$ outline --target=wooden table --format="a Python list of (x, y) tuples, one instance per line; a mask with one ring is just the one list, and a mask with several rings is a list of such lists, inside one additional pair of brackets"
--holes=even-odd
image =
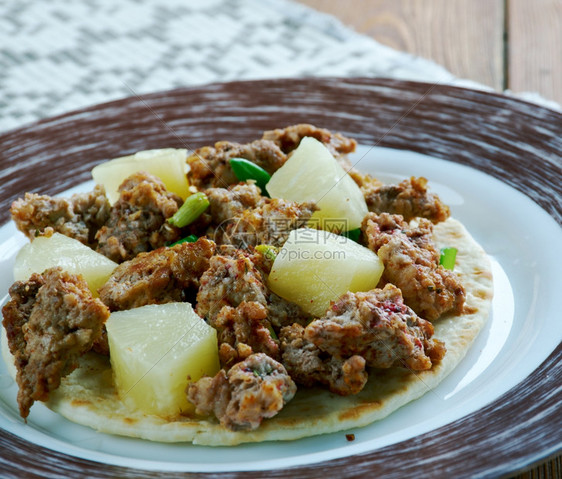
[[(562, 104), (562, 0), (299, 0), (304, 4), (337, 17), (345, 24), (385, 45), (433, 60), (457, 76), (487, 85), (498, 91), (510, 90), (514, 92), (537, 92), (547, 99)], [(515, 477), (518, 479), (562, 478), (562, 455)]]
[(562, 0), (299, 0), (304, 4), (321, 11), (335, 15), (358, 32), (365, 34), (388, 46), (433, 60), (459, 77), (470, 79), (487, 85), (499, 91), (509, 89), (515, 92), (537, 92), (547, 99), (562, 103)]

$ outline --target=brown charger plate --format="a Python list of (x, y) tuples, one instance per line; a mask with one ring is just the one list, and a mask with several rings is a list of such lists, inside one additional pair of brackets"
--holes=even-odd
[[(410, 150), (467, 165), (496, 177), (533, 199), (562, 225), (562, 114), (498, 94), (432, 84), (382, 79), (285, 79), (248, 82), (233, 82), (181, 89), (124, 99), (52, 118), (0, 135), (0, 223), (8, 222), (10, 202), (27, 191), (54, 194), (91, 179), (90, 168), (103, 160), (149, 148), (166, 147), (199, 147), (222, 139), (243, 142), (257, 138), (263, 130), (306, 121), (354, 137), (362, 144)], [(452, 423), (412, 439), (366, 453), (312, 465), (268, 471), (220, 473), (220, 477), (357, 477), (368, 476), (403, 477), (422, 475), (427, 477), (500, 476), (524, 469), (561, 451), (562, 343), (549, 356), (528, 378), (487, 406)], [(62, 454), (28, 442), (5, 431), (0, 431), (0, 469), (5, 477), (186, 477), (186, 473), (149, 471), (102, 464)]]

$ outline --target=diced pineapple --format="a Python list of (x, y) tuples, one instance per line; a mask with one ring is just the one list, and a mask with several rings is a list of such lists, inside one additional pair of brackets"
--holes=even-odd
[(337, 232), (355, 229), (359, 227), (368, 210), (364, 197), (358, 186), (338, 163), (326, 147), (319, 141), (311, 137), (304, 137), (298, 147), (284, 165), (272, 175), (271, 180), (267, 183), (266, 188), (271, 197), (300, 202), (312, 200), (317, 202), (320, 209), (313, 216), (309, 226), (317, 227), (315, 223), (319, 223), (318, 227), (328, 231)]
[(185, 390), (189, 381), (196, 381), (204, 375), (214, 376), (220, 368), (219, 364), (216, 331), (194, 312), (189, 303), (169, 303), (161, 305), (150, 305), (130, 310), (112, 313), (106, 323), (110, 352), (110, 357), (116, 386), (121, 399), (130, 407), (139, 409), (146, 413), (164, 416), (174, 416), (181, 413), (193, 410), (193, 405), (188, 402)]
[(97, 291), (107, 280), (117, 266), (117, 263), (94, 251), (77, 240), (55, 232), (51, 237), (37, 237), (30, 243), (23, 246), (16, 256), (14, 268), (14, 278), (17, 282), (26, 280), (34, 273), (41, 273), (48, 268), (59, 266), (68, 272), (75, 274), (81, 274), (84, 278), (93, 294), (97, 296)]
[(95, 182), (104, 186), (110, 203), (114, 204), (119, 197), (118, 188), (125, 179), (134, 173), (140, 171), (145, 171), (161, 179), (168, 191), (175, 193), (185, 200), (189, 193), (189, 184), (187, 178), (187, 150), (168, 148), (142, 151), (135, 154), (107, 161), (93, 168), (92, 175)]
[(268, 280), (270, 289), (280, 296), (299, 305), (303, 310), (314, 316), (322, 316), (331, 303), (347, 292), (368, 291), (376, 287), (382, 274), (384, 267), (381, 261), (375, 253), (347, 238), (319, 230), (303, 228), (291, 232), (288, 239), (274, 261)]

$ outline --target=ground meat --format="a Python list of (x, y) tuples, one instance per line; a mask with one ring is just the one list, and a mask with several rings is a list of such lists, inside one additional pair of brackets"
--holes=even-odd
[(425, 370), (431, 368), (432, 362), (441, 358), (445, 352), (444, 344), (431, 338), (433, 334), (433, 327), (431, 323), (416, 316), (414, 312), (404, 304), (400, 290), (389, 283), (384, 289), (375, 289), (368, 292), (347, 293), (334, 303), (323, 318), (314, 321), (307, 326), (304, 332), (305, 339), (315, 344), (319, 349), (336, 357), (345, 358), (357, 355), (362, 356), (369, 367), (388, 368), (395, 366), (404, 366), (414, 370)]
[(93, 191), (88, 193), (76, 194), (71, 197), (71, 201), (74, 213), (80, 217), (82, 222), (84, 222), (88, 230), (89, 239), (87, 243), (91, 246), (97, 245), (95, 238), (97, 231), (108, 221), (110, 214), (110, 205), (105, 193), (105, 188), (101, 185), (96, 185)]
[(225, 306), (229, 306), (235, 308), (243, 302), (256, 302), (266, 306), (266, 299), (267, 291), (260, 274), (249, 258), (242, 254), (237, 253), (235, 257), (216, 255), (211, 258), (208, 270), (203, 274), (200, 280), (200, 287), (197, 296), (197, 305), (196, 310), (199, 315), (208, 319), (211, 325), (221, 309)]
[(286, 162), (286, 156), (275, 143), (267, 140), (257, 140), (247, 144), (241, 144), (224, 141), (218, 142), (212, 147), (208, 146), (198, 149), (187, 159), (190, 169), (188, 176), (190, 184), (200, 189), (205, 189), (215, 187), (224, 188), (239, 182), (231, 168), (229, 162), (230, 158), (241, 158), (246, 159), (256, 164), (271, 174), (281, 167)]
[(208, 211), (212, 218), (212, 222), (216, 225), (220, 225), (242, 215), (245, 210), (249, 208), (255, 208), (262, 199), (260, 189), (254, 184), (241, 183), (227, 188), (210, 188), (205, 191), (210, 203)]
[(91, 349), (94, 342), (101, 337), (103, 325), (109, 315), (109, 311), (101, 301), (93, 298), (87, 284), (81, 277), (64, 272), (59, 268), (51, 268), (40, 274), (33, 274), (27, 282), (15, 282), (9, 290), (11, 299), (3, 308), (3, 324), (6, 329), (10, 351), (14, 356), (17, 369), (18, 401), (21, 416), (26, 418), (32, 405), (36, 400), (47, 401), (50, 392), (59, 387), (62, 378), (78, 366), (77, 360), (82, 354)]
[(271, 337), (274, 333), (271, 325), (267, 319), (268, 311), (264, 305), (256, 302), (243, 302), (235, 308), (225, 305), (211, 324), (218, 331), (218, 341), (220, 345), (219, 354), (222, 365), (227, 368), (238, 362), (247, 358), (251, 353), (264, 353), (277, 360), (279, 359), (279, 343)]
[(369, 191), (364, 192), (369, 211), (379, 214), (385, 212), (393, 214), (399, 214), (403, 216), (404, 220), (408, 222), (416, 217), (421, 217), (426, 218), (435, 223), (446, 220), (450, 215), (450, 209), (444, 204), (443, 204), (437, 195), (429, 192), (427, 188), (427, 180), (422, 177), (418, 178), (412, 177), (403, 181), (397, 185), (382, 185)]
[(265, 245), (257, 249), (254, 249), (247, 253), (253, 263), (260, 272), (264, 280), (268, 277), (271, 271), (274, 262), (278, 253), (279, 249), (275, 247)]
[(462, 314), (465, 300), (465, 290), (456, 274), (439, 265), (439, 254), (432, 240), (433, 225), (429, 220), (421, 218), (416, 226), (410, 227), (400, 215), (391, 215), (384, 213), (380, 215), (369, 213), (363, 221), (362, 230), (370, 249), (377, 253), (385, 266), (382, 281), (394, 284), (401, 289), (406, 304), (422, 317), (431, 321), (450, 311), (456, 314)]
[(299, 203), (280, 199), (264, 199), (256, 208), (247, 209), (230, 224), (226, 228), (222, 240), (243, 249), (262, 244), (276, 246), (283, 246), (291, 231), (306, 226), (313, 213), (319, 209), (314, 202)]
[(308, 324), (312, 318), (309, 314), (305, 313), (299, 306), (281, 297), (270, 291), (268, 291), (268, 296), (267, 296), (269, 316), (268, 317), (275, 330), (277, 330), (282, 327), (296, 323), (303, 325)]
[(12, 217), (18, 229), (33, 241), (34, 237), (55, 231), (75, 239), (91, 247), (96, 245), (95, 236), (97, 232), (108, 219), (110, 207), (103, 186), (97, 185), (92, 192), (75, 194), (70, 198), (62, 198), (26, 193), (24, 198), (16, 200), (11, 207)]
[(331, 392), (341, 395), (355, 394), (362, 390), (368, 379), (368, 375), (365, 369), (366, 362), (362, 356), (354, 355), (347, 359), (342, 359), (323, 352), (315, 345), (304, 337), (304, 328), (298, 324), (294, 324), (281, 329), (280, 336), (282, 351), (282, 361), (289, 374), (296, 383), (309, 387), (320, 385), (327, 385)]
[(166, 220), (172, 216), (182, 204), (182, 200), (176, 195), (167, 191), (163, 183), (156, 177), (144, 172), (138, 172), (126, 179), (119, 187), (120, 197), (111, 209), (109, 220), (98, 232), (96, 236), (98, 243), (97, 251), (118, 263), (134, 258), (137, 254), (159, 248), (170, 242), (176, 241), (182, 236), (179, 229), (169, 224)]
[[(295, 323), (306, 325), (311, 320), (311, 316), (303, 311), (299, 306), (275, 294), (267, 289), (268, 318), (276, 332), (282, 327)], [(249, 257), (256, 268), (260, 273), (263, 283), (266, 284), (275, 258), (275, 248), (269, 249), (266, 251), (252, 251)]]
[(199, 286), (199, 279), (209, 266), (209, 260), (215, 252), (215, 243), (205, 238), (201, 238), (193, 243), (184, 243), (169, 247), (163, 247), (147, 253), (141, 253), (134, 258), (119, 265), (105, 284), (100, 290), (100, 298), (112, 311), (125, 310), (151, 304), (161, 304), (169, 302), (187, 300), (186, 290), (195, 291)]
[(231, 430), (253, 430), (259, 427), (263, 419), (275, 416), (296, 393), (296, 385), (281, 364), (264, 354), (253, 354), (242, 362), (235, 365), (227, 372), (223, 369), (213, 378), (207, 377), (189, 385), (187, 392), (188, 398), (196, 407), (196, 413), (203, 415), (214, 414), (219, 420), (221, 425)]
[(258, 303), (267, 308), (267, 320), (276, 330), (282, 326), (294, 323), (306, 324), (310, 318), (298, 306), (270, 292), (266, 286), (267, 275), (257, 267), (251, 259), (257, 256), (231, 250), (229, 254), (225, 254), (225, 248), (223, 245), (220, 249), (221, 254), (211, 257), (209, 268), (201, 277), (196, 310), (199, 315), (207, 318), (212, 325), (223, 306), (237, 307), (244, 302), (253, 302)]
[(299, 146), (301, 140), (305, 137), (312, 137), (323, 143), (327, 147), (343, 168), (347, 171), (352, 167), (347, 158), (347, 154), (355, 151), (356, 145), (356, 141), (346, 137), (338, 133), (333, 133), (328, 130), (319, 128), (309, 124), (297, 124), (281, 129), (277, 129), (264, 132), (263, 139), (270, 140), (279, 146), (284, 153), (288, 154)]
[(365, 174), (353, 168), (348, 171), (349, 175), (361, 189), (361, 191), (366, 198), (383, 185), (381, 181), (375, 178), (368, 174)]

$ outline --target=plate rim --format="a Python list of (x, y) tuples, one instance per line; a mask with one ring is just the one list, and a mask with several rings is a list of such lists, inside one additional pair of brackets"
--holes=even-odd
[[(479, 432), (486, 424), (486, 420), (492, 415), (509, 411), (518, 413), (519, 423), (511, 428), (509, 447), (504, 447), (506, 458), (495, 465), (489, 464), (467, 464), (462, 468), (464, 474), (490, 474), (492, 465), (495, 476), (520, 471), (539, 461), (554, 455), (562, 449), (562, 444), (555, 432), (562, 427), (562, 419), (556, 416), (556, 406), (562, 402), (562, 393), (551, 394), (551, 387), (562, 382), (562, 342), (547, 359), (522, 382), (485, 407), (454, 422), (408, 441), (384, 447), (371, 452), (311, 465), (265, 471), (221, 473), (221, 477), (261, 477), (266, 473), (275, 477), (287, 477), (298, 471), (301, 477), (316, 477), (320, 474), (318, 466), (331, 472), (351, 477), (359, 471), (376, 471), (388, 477), (396, 477), (384, 467), (391, 459), (400, 465), (399, 475), (418, 472), (417, 461), (428, 458), (422, 451), (432, 451), (431, 472), (443, 471), (451, 467), (458, 467), (458, 461), (444, 445), (459, 442), (459, 431), (466, 433), (469, 428)], [(116, 109), (125, 109), (139, 103), (156, 104), (164, 98), (176, 98), (220, 91), (227, 97), (243, 90), (257, 92), (283, 90), (290, 85), (300, 91), (324, 89), (326, 96), (336, 91), (363, 90), (368, 93), (386, 90), (401, 91), (421, 96), (420, 104), (434, 93), (450, 100), (457, 100), (492, 109), (489, 114), (506, 114), (510, 112), (534, 121), (537, 126), (548, 129), (547, 118), (555, 118), (562, 124), (562, 114), (550, 109), (492, 92), (473, 90), (460, 87), (390, 79), (350, 78), (316, 78), (312, 79), (283, 79), (240, 81), (181, 88), (125, 98), (91, 106), (31, 123), (0, 134), (0, 144), (11, 143), (14, 138), (43, 132), (51, 127), (74, 121), (81, 122), (90, 116)], [(104, 474), (134, 475), (138, 477), (174, 477), (175, 473), (123, 468), (80, 459), (33, 445), (43, 457), (73, 465), (68, 472), (78, 474), (70, 477), (81, 477), (82, 472), (96, 473), (99, 477), (111, 477)], [(536, 417), (536, 410), (524, 406), (535, 401), (540, 396), (539, 403), (547, 408), (542, 413), (541, 425), (549, 421), (540, 438), (533, 437), (529, 424)], [(0, 445), (12, 453), (18, 448), (28, 449), (29, 444), (3, 430), (0, 434)], [(560, 224), (562, 215), (552, 203), (538, 204)], [(472, 447), (472, 454), (494, 447), (488, 436), (487, 441), (480, 441), (476, 452)], [(18, 460), (28, 462), (29, 458), (20, 454)], [(562, 171), (562, 166), (554, 162), (555, 171)], [(5, 156), (0, 153), (1, 173)], [(74, 177), (74, 183), (81, 183), (80, 175)], [(451, 161), (432, 152), (422, 152)], [(524, 442), (520, 439), (522, 434), (526, 434)], [(6, 223), (5, 218), (0, 218), (2, 224)], [(521, 191), (521, 185), (513, 185)], [(388, 146), (386, 141), (379, 146)], [(528, 197), (530, 191), (523, 191)], [(32, 462), (36, 464), (37, 455)]]

